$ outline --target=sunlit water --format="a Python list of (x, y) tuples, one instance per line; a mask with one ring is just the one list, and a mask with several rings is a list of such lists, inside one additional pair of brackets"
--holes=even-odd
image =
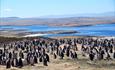
[(74, 27), (54, 27), (43, 25), (38, 25), (24, 26), (0, 26), (0, 30), (14, 29), (18, 30), (19, 28), (19, 30), (22, 29), (26, 30), (25, 29), (31, 32), (32, 30), (32, 32), (37, 31), (41, 31), (39, 32), (43, 31), (47, 31), (60, 30), (72, 30), (77, 31), (80, 33), (68, 34), (49, 34), (44, 36), (115, 36), (115, 24), (97, 24), (99, 25), (88, 26)]

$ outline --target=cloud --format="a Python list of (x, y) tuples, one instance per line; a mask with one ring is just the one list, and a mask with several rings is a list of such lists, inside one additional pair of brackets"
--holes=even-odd
[(3, 10), (6, 12), (11, 12), (13, 10), (9, 8), (7, 8)]

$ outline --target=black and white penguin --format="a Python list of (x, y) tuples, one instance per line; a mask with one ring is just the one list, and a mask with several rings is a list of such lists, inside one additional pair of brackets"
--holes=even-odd
[(113, 58), (115, 59), (115, 51), (113, 54)]
[(23, 63), (22, 58), (19, 58), (18, 67), (21, 68), (23, 67)]
[(60, 55), (61, 57), (62, 60), (64, 56), (64, 53), (62, 51)]
[(42, 56), (41, 57), (40, 55), (39, 62), (42, 62)]
[(57, 57), (55, 53), (53, 55), (55, 60)]
[(9, 58), (6, 62), (6, 68), (11, 68), (11, 62)]
[(50, 62), (49, 55), (47, 54), (45, 54), (47, 61)]
[(48, 66), (47, 62), (47, 58), (45, 57), (43, 57), (43, 64), (44, 66)]
[(38, 63), (37, 58), (37, 56), (34, 56), (34, 63)]
[(90, 60), (93, 61), (94, 57), (94, 55), (92, 51), (91, 52), (89, 55)]

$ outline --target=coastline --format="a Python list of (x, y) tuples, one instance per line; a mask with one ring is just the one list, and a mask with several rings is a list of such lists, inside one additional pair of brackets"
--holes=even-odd
[(41, 32), (43, 31), (39, 32), (39, 31), (34, 32), (30, 31), (32, 32), (27, 31), (23, 30), (25, 31), (21, 30), (23, 31), (19, 30), (18, 31), (14, 30), (16, 31), (12, 30), (14, 31), (10, 30), (11, 31), (5, 30), (6, 31), (2, 30), (4, 31), (0, 31), (0, 36), (9, 37), (29, 37), (38, 36), (42, 36), (50, 34), (70, 34), (79, 33), (77, 31), (71, 30), (57, 30), (47, 31)]
[[(36, 25), (40, 25), (55, 26), (68, 26), (66, 27), (70, 26), (68, 27), (79, 26), (85, 26), (89, 25), (104, 24), (108, 24), (115, 23), (115, 17), (114, 16), (112, 17), (108, 17), (104, 16), (106, 17), (73, 17), (59, 18), (19, 18), (21, 19), (17, 18), (11, 18), (11, 20), (9, 16), (9, 18), (0, 18), (0, 26), (4, 25), (3, 26), (9, 25), (8, 26), (14, 25), (15, 26), (23, 26)], [(5, 20), (9, 20), (10, 21), (5, 21)]]
[(31, 40), (38, 38), (38, 39), (51, 40), (65, 39), (69, 39), (80, 38), (87, 38), (100, 39), (109, 39), (107, 40), (111, 39), (115, 39), (115, 37), (113, 36), (68, 36), (54, 37), (50, 37), (38, 36), (34, 36), (20, 37), (8, 37), (0, 36), (0, 43), (7, 42), (15, 41), (22, 40), (26, 39)]

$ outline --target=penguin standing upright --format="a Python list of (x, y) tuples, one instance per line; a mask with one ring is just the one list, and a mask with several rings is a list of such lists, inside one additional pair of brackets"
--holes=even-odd
[(77, 54), (78, 53), (74, 52), (74, 58), (78, 59)]
[(33, 56), (31, 57), (30, 58), (30, 63), (33, 67), (34, 63), (34, 59)]
[(49, 55), (47, 54), (45, 54), (47, 61), (50, 62)]
[(101, 61), (104, 57), (104, 51), (102, 51), (104, 50), (100, 51), (99, 56), (100, 54), (100, 59)]
[(23, 67), (23, 63), (22, 58), (19, 58), (19, 66), (18, 64), (19, 68), (21, 68)]
[(113, 58), (115, 59), (115, 51), (113, 54)]
[(54, 59), (58, 58), (57, 57), (55, 53), (54, 54)]
[(11, 64), (14, 68), (14, 59), (11, 60)]
[(91, 52), (89, 55), (90, 60), (93, 61), (94, 57), (94, 55), (92, 51)]
[(10, 51), (9, 56), (10, 60), (12, 57), (12, 53)]
[(45, 57), (43, 57), (43, 64), (44, 66), (48, 66), (47, 62), (47, 58)]
[(17, 58), (15, 58), (14, 61), (14, 66), (17, 67), (18, 67), (19, 63)]
[(19, 54), (20, 58), (24, 58), (24, 55), (22, 51), (20, 51)]
[(37, 56), (34, 56), (34, 63), (38, 63), (37, 58)]
[(63, 51), (62, 53), (61, 51), (61, 59), (63, 59), (64, 55)]
[(41, 57), (40, 55), (39, 62), (42, 62), (42, 56)]
[(69, 48), (67, 48), (66, 55), (68, 58), (69, 56), (69, 52), (70, 52)]
[(74, 56), (74, 55), (72, 51), (70, 51), (70, 55), (73, 60)]
[(111, 54), (107, 53), (107, 57), (106, 58), (107, 60), (111, 59), (110, 55)]
[(9, 58), (6, 62), (6, 68), (11, 68), (11, 63)]

